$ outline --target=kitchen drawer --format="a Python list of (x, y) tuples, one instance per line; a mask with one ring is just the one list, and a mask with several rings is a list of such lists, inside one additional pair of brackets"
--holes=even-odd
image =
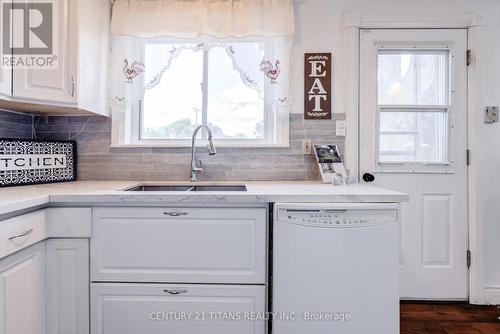
[[(91, 287), (91, 322), (92, 334), (135, 334), (139, 333), (156, 334), (174, 333), (191, 334), (266, 334), (266, 322), (262, 320), (248, 320), (249, 316), (262, 315), (265, 310), (265, 286), (260, 286), (214, 285), (130, 284), (108, 283), (94, 283)], [(228, 320), (228, 316), (237, 320)]]
[(2, 258), (36, 243), (47, 238), (46, 225), (46, 210), (39, 210), (12, 218), (0, 221), (0, 258)]
[(266, 284), (267, 222), (267, 210), (263, 208), (97, 208), (94, 210), (91, 245), (91, 276), (93, 281), (199, 283), (239, 283)]

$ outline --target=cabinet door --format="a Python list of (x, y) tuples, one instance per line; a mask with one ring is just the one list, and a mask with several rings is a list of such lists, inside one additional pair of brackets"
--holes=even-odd
[[(11, 86), (12, 72), (10, 67), (5, 66), (3, 60), (0, 63), (0, 95), (9, 96), (11, 95)], [(3, 48), (3, 43), (7, 43), (10, 41), (4, 41), (3, 38), (4, 34), (3, 27), (3, 21), (0, 25), (0, 47)], [(6, 2), (2, 2), (0, 8), (0, 17), (3, 18), (4, 16), (4, 9), (6, 5)], [(0, 51), (3, 57), (7, 57), (10, 55), (3, 55), (3, 49)]]
[(35, 245), (25, 249), (0, 261), (0, 333), (5, 334), (45, 334), (45, 328), (45, 246), (44, 241)]
[(209, 285), (203, 285), (121, 284), (95, 283), (91, 287), (92, 310), (91, 325), (93, 334), (135, 334), (139, 333), (156, 334), (176, 333), (193, 334), (264, 334), (266, 330), (266, 323), (262, 318), (258, 320), (249, 317), (265, 313), (265, 286)]
[(88, 239), (48, 239), (46, 246), (46, 251), (47, 257), (46, 266), (47, 288), (47, 333), (54, 334), (89, 334), (89, 260)]
[(77, 52), (77, 0), (60, 0), (51, 2), (54, 7), (54, 14), (53, 23), (55, 31), (53, 44), (54, 48), (54, 53), (57, 57), (57, 65), (55, 69), (40, 68), (40, 69), (15, 68), (13, 71), (13, 96), (16, 98), (32, 99), (34, 103), (41, 102), (53, 102), (71, 106), (76, 103), (76, 84), (77, 80), (76, 76)]
[(91, 249), (92, 255), (91, 271), (92, 281), (151, 282), (233, 283), (266, 284), (266, 208), (155, 208), (95, 208), (92, 229)]

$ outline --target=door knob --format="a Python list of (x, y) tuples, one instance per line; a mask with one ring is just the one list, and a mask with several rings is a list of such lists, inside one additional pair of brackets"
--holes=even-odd
[(369, 183), (374, 181), (375, 180), (375, 176), (372, 174), (368, 173), (364, 173), (362, 177), (362, 178), (364, 181)]

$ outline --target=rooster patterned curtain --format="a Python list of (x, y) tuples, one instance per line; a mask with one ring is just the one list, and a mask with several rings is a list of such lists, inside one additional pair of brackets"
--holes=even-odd
[[(110, 67), (109, 106), (113, 116), (113, 122), (123, 123), (138, 122), (141, 105), (148, 90), (154, 89), (164, 80), (169, 80), (169, 71), (177, 59), (185, 54), (195, 54), (213, 50), (226, 55), (232, 61), (232, 68), (238, 75), (242, 84), (256, 92), (268, 108), (274, 112), (287, 112), (291, 104), (289, 93), (290, 89), (290, 58), (293, 35), (293, 4), (291, 0), (116, 0), (113, 8), (112, 21), (112, 45)], [(114, 134), (113, 142), (129, 142), (129, 137), (135, 135), (127, 130)]]

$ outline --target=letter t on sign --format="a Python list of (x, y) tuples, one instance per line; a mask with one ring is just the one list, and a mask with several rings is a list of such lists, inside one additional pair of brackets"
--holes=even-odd
[(331, 119), (331, 60), (332, 56), (331, 53), (305, 53), (304, 102), (305, 107), (304, 112), (304, 119)]

